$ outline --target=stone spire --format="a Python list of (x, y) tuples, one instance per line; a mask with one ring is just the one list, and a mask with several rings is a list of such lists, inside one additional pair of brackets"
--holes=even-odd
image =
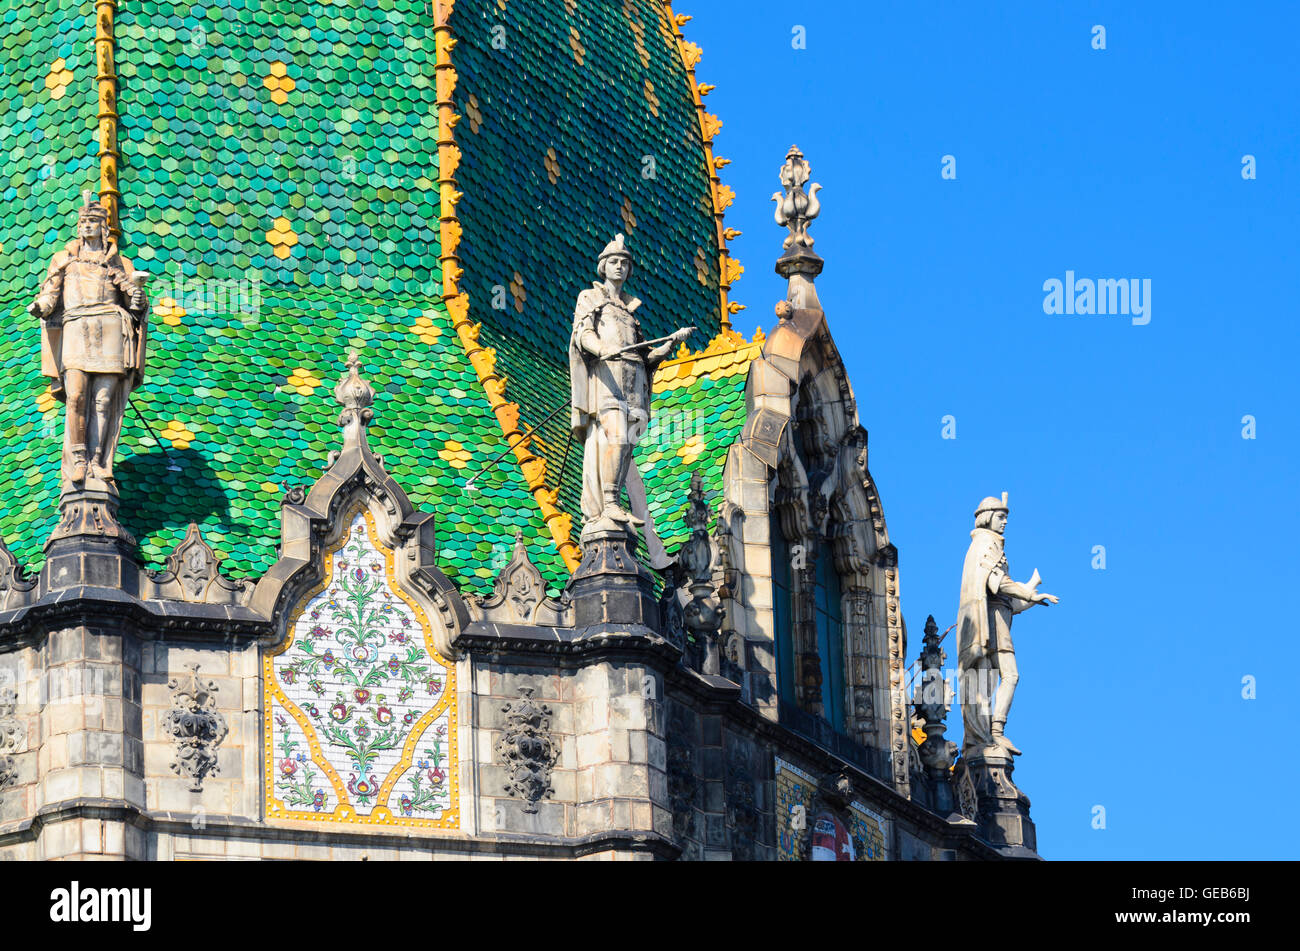
[(822, 269), (824, 262), (812, 249), (814, 241), (808, 234), (809, 224), (820, 214), (820, 202), (816, 194), (822, 187), (814, 182), (806, 194), (804, 190), (811, 177), (811, 167), (797, 146), (792, 145), (779, 172), (784, 192), (775, 192), (771, 199), (776, 202), (775, 219), (777, 224), (787, 228), (789, 232), (783, 243), (785, 251), (776, 264), (776, 272), (789, 280), (787, 300), (792, 310), (821, 308), (812, 282)]
[(920, 755), (928, 777), (938, 782), (947, 782), (949, 769), (952, 765), (957, 752), (956, 745), (945, 738), (946, 725), (945, 721), (951, 705), (951, 690), (943, 675), (942, 666), (947, 656), (940, 645), (941, 638), (934, 617), (930, 614), (924, 628), (923, 648), (920, 655), (921, 672), (914, 696), (914, 708), (917, 715), (925, 721), (923, 727), (926, 737), (920, 748)]
[(684, 623), (704, 648), (703, 674), (720, 674), (719, 633), (725, 612), (718, 600), (713, 582), (713, 548), (708, 531), (709, 512), (704, 496), (701, 474), (697, 471), (692, 474), (685, 521), (692, 534), (679, 553), (679, 561), (688, 581), (691, 599), (683, 608)]

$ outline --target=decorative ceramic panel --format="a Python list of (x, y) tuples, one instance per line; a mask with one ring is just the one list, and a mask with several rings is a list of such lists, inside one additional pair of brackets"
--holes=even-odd
[(397, 586), (393, 571), (393, 552), (380, 541), (371, 513), (358, 507), (347, 517), (348, 530), (325, 558), (325, 579), (293, 612), (285, 646), (264, 659), (266, 804), (268, 818), (441, 828), (459, 827), (454, 666), (435, 651), (429, 620), (423, 609)]
[(879, 861), (888, 859), (889, 821), (856, 800), (843, 809), (837, 809), (819, 795), (817, 782), (805, 772), (777, 757), (775, 763), (777, 842), (778, 861)]

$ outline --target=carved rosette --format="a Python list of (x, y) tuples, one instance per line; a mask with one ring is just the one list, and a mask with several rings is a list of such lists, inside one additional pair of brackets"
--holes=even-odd
[(17, 776), (16, 762), (11, 754), (19, 752), (24, 740), (24, 732), (21, 724), (16, 718), (17, 695), (12, 689), (6, 688), (0, 692), (0, 790), (15, 783)]
[(200, 681), (198, 677), (199, 664), (189, 664), (189, 676), (170, 679), (168, 686), (172, 693), (173, 705), (164, 718), (162, 725), (164, 731), (171, 736), (176, 746), (176, 756), (170, 767), (179, 775), (188, 776), (191, 782), (190, 791), (201, 792), (204, 778), (218, 769), (216, 748), (229, 733), (224, 716), (216, 708), (216, 693), (218, 688), (214, 680)]
[(503, 788), (510, 796), (523, 799), (525, 813), (536, 813), (539, 800), (553, 796), (551, 776), (559, 751), (551, 736), (551, 707), (533, 700), (531, 687), (522, 687), (520, 698), (505, 705), (501, 709), (506, 714), (504, 733), (494, 746), (497, 755), (508, 770), (508, 779)]

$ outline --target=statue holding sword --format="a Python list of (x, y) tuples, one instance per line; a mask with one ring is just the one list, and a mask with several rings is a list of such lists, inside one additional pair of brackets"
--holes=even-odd
[[(662, 339), (645, 340), (635, 312), (642, 302), (622, 290), (632, 271), (632, 262), (621, 233), (605, 247), (598, 259), (596, 272), (602, 280), (578, 294), (570, 343), (571, 403), (571, 427), (575, 438), (584, 446), (581, 508), (585, 532), (635, 526), (643, 528), (651, 566), (662, 569), (671, 562), (656, 534), (647, 508), (645, 489), (632, 457), (635, 445), (649, 425), (651, 406), (651, 382), (655, 370), (695, 328), (685, 327)], [(630, 512), (622, 506), (622, 489), (627, 488)]]

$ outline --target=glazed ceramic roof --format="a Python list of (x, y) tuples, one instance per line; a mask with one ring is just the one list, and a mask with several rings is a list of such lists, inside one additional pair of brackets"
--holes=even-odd
[(654, 419), (636, 451), (637, 464), (646, 484), (650, 510), (658, 532), (669, 551), (686, 541), (689, 534), (684, 522), (688, 502), (686, 494), (692, 472), (701, 473), (705, 500), (714, 512), (722, 500), (724, 466), (728, 450), (739, 437), (745, 423), (745, 386), (750, 363), (761, 355), (764, 336), (758, 331), (751, 343), (738, 333), (722, 332), (702, 352), (680, 355), (660, 366), (654, 381)]
[[(144, 1), (121, 6), (117, 22), (123, 253), (153, 275), (149, 370), (125, 423), (117, 470), (123, 493), (119, 518), (140, 540), (143, 560), (156, 565), (195, 521), (231, 576), (257, 576), (275, 559), (282, 487), (313, 483), (339, 439), (331, 391), (347, 349), (356, 347), (377, 396), (370, 442), (418, 507), (437, 513), (441, 566), (465, 588), (482, 590), (510, 556), (515, 529), (523, 529), (533, 558), (554, 586), (567, 574), (534, 496), (502, 433), (499, 391), (486, 386), (443, 299), (446, 190), (440, 199), (437, 46), (428, 0), (318, 3), (259, 0), (208, 8)], [(632, 282), (648, 335), (666, 334), (683, 322), (702, 327), (691, 343), (700, 348), (719, 330), (719, 236), (697, 101), (666, 6), (646, 0), (614, 5), (458, 1), (451, 19), (457, 126), (461, 285), (525, 428), (568, 399), (567, 341), (575, 296), (593, 280), (594, 257), (615, 232), (625, 232), (638, 267)], [(25, 312), (53, 252), (72, 236), (80, 192), (98, 179), (91, 5), (44, 3), (10, 10), (0, 22), (0, 134), (13, 169), (0, 219), (0, 284), (9, 318), (0, 332), (1, 535), (21, 561), (34, 565), (56, 517), (61, 405), (51, 400), (37, 363), (39, 327)], [(689, 404), (715, 440), (694, 461), (721, 469), (723, 429), (739, 431), (744, 375), (703, 373), (657, 397), (671, 412)], [(680, 521), (692, 450), (643, 448), (655, 513)], [(558, 473), (559, 507), (575, 517), (581, 453), (569, 447), (566, 409), (532, 446)], [(504, 452), (469, 493), (466, 479)], [(492, 46), (497, 25), (505, 26), (505, 49)]]

